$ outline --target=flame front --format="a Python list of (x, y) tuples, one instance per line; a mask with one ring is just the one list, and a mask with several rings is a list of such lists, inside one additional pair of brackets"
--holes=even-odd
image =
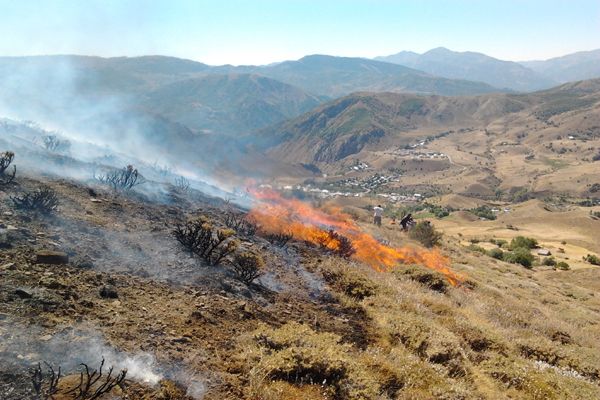
[(340, 243), (328, 234), (328, 230), (332, 229), (351, 240), (352, 244), (356, 251), (351, 257), (368, 265), (374, 269), (381, 272), (393, 270), (400, 264), (420, 264), (444, 274), (450, 283), (455, 286), (461, 282), (462, 278), (448, 268), (449, 259), (441, 254), (438, 250), (428, 250), (412, 247), (392, 248), (381, 243), (372, 236), (361, 229), (350, 217), (337, 208), (330, 208), (322, 210), (317, 209), (299, 200), (283, 198), (278, 192), (271, 190), (248, 189), (258, 203), (249, 213), (248, 218), (257, 222), (264, 233), (291, 233), (296, 239), (324, 246), (332, 250), (336, 250)]

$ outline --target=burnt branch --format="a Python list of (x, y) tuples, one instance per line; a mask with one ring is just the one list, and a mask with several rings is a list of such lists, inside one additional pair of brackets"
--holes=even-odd
[(241, 213), (237, 213), (232, 210), (226, 211), (224, 223), (227, 227), (235, 230), (239, 234), (247, 236), (253, 236), (257, 233), (258, 228), (257, 224), (252, 221), (246, 214)]
[(333, 230), (329, 230), (328, 234), (330, 241), (335, 243), (332, 250), (334, 254), (340, 257), (345, 258), (349, 258), (357, 252), (353, 245), (350, 239), (338, 233)]
[(0, 153), (0, 185), (6, 185), (12, 182), (16, 175), (16, 166), (12, 165), (12, 172), (7, 172), (14, 159), (15, 155), (13, 152), (8, 151), (6, 152)]
[(106, 360), (103, 357), (99, 369), (91, 372), (87, 364), (83, 363), (79, 365), (83, 366), (83, 370), (80, 374), (80, 378), (78, 386), (66, 392), (66, 394), (72, 394), (74, 399), (75, 400), (96, 400), (100, 398), (105, 394), (109, 393), (116, 387), (121, 385), (125, 379), (127, 373), (126, 369), (120, 371), (117, 375), (113, 376), (113, 367), (110, 367), (107, 374), (103, 376), (103, 368)]
[(22, 210), (30, 211), (42, 214), (50, 214), (57, 210), (59, 203), (58, 197), (55, 191), (49, 188), (44, 188), (29, 192), (24, 194), (24, 195), (11, 198), (16, 208)]
[(49, 375), (45, 375), (43, 371), (40, 363), (31, 371), (31, 379), (37, 400), (51, 400), (58, 391), (58, 383), (61, 378), (61, 369), (59, 365), (58, 370), (55, 372), (52, 366), (46, 362), (44, 362), (49, 371)]
[(138, 185), (145, 183), (145, 180), (132, 165), (130, 165), (120, 170), (115, 170), (108, 172), (104, 175), (94, 176), (95, 179), (101, 183), (109, 186), (116, 191), (127, 191)]

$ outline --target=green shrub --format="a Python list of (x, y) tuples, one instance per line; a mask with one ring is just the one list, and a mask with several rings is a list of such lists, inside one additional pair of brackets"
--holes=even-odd
[(497, 246), (500, 248), (504, 248), (508, 246), (508, 242), (506, 240), (502, 239), (495, 239), (493, 238), (488, 241), (492, 244), (498, 245)]
[(473, 209), (469, 210), (471, 213), (479, 217), (480, 218), (484, 218), (488, 220), (495, 220), (497, 216), (493, 213), (491, 208), (487, 206), (483, 205)]
[(436, 231), (432, 224), (428, 221), (421, 221), (416, 224), (416, 226), (409, 231), (409, 236), (413, 239), (418, 241), (427, 247), (432, 247), (436, 245), (440, 242), (442, 235), (440, 232)]
[(472, 244), (467, 247), (471, 251), (480, 253), (484, 254), (487, 254), (487, 252), (483, 247), (473, 244)]
[(569, 264), (563, 261), (561, 261), (556, 264), (556, 269), (563, 270), (569, 270), (570, 268)]
[(593, 265), (597, 265), (600, 266), (600, 257), (597, 256), (592, 254), (588, 254), (588, 255), (584, 257), (584, 260), (588, 262)]
[(557, 263), (554, 257), (547, 257), (542, 261), (542, 265), (547, 266), (556, 266), (557, 264)]
[(520, 264), (527, 268), (531, 268), (532, 264), (534, 260), (534, 257), (527, 248), (522, 247), (518, 247), (512, 251), (504, 253), (503, 258), (504, 261), (515, 264)]
[(504, 257), (504, 252), (499, 248), (494, 248), (490, 250), (486, 253), (491, 257), (500, 260), (502, 260)]
[(538, 246), (538, 242), (535, 239), (522, 236), (518, 236), (514, 238), (511, 241), (509, 248), (512, 250), (518, 249), (516, 248), (532, 249)]

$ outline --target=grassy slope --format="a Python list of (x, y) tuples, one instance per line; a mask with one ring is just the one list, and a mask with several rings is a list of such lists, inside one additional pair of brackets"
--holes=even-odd
[[(274, 294), (252, 288), (249, 293), (232, 280), (227, 267), (197, 267), (170, 243), (169, 227), (198, 206), (218, 224), (223, 215), (218, 203), (211, 206), (199, 200), (181, 198), (170, 205), (155, 205), (97, 189), (99, 202), (91, 202), (86, 188), (66, 181), (43, 180), (58, 191), (62, 204), (57, 219), (29, 220), (3, 214), (5, 224), (18, 224), (22, 232), (36, 232), (35, 245), (25, 240), (0, 255), (3, 291), (0, 313), (45, 326), (40, 334), (53, 334), (83, 318), (118, 348), (132, 352), (141, 348), (155, 354), (161, 363), (177, 362), (206, 378), (209, 390), (204, 399), (262, 398), (266, 400), (307, 398), (382, 399), (476, 398), (571, 399), (600, 397), (600, 374), (597, 284), (600, 267), (562, 272), (540, 269), (528, 270), (467, 251), (453, 236), (447, 236), (441, 250), (452, 259), (452, 269), (467, 276), (463, 287), (451, 288), (441, 278), (417, 267), (399, 266), (396, 273), (377, 273), (367, 267), (323, 254), (295, 242), (284, 252), (258, 238), (244, 238), (245, 245), (260, 251), (267, 260), (268, 280), (280, 282)], [(73, 249), (78, 255), (95, 254), (95, 272), (73, 267), (32, 265), (32, 248), (48, 246), (51, 231), (53, 243)], [(60, 297), (63, 287), (69, 287), (70, 298), (59, 301), (56, 311), (35, 305), (37, 301), (7, 300), (14, 287), (37, 287), (37, 293)], [(385, 226), (379, 229), (364, 224), (365, 229), (395, 245), (413, 244), (402, 233)], [(23, 179), (0, 197), (1, 211), (12, 210), (7, 195), (38, 186), (40, 181)], [(96, 295), (101, 285), (114, 281), (120, 293), (119, 301), (102, 300)], [(157, 273), (168, 273), (171, 284), (157, 282)], [(135, 272), (133, 276), (119, 271)]]

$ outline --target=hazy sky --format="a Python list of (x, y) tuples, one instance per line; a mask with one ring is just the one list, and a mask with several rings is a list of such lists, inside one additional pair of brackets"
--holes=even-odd
[(296, 59), (308, 54), (323, 54), (372, 57), (407, 50), (421, 52), (441, 46), (460, 51), (479, 51), (498, 58), (513, 60), (544, 59), (577, 51), (600, 48), (600, 0), (290, 0), (57, 0), (0, 0), (0, 55), (75, 54), (110, 56), (160, 54), (188, 58), (211, 64), (261, 64), (288, 59)]

